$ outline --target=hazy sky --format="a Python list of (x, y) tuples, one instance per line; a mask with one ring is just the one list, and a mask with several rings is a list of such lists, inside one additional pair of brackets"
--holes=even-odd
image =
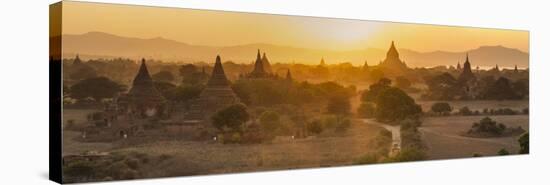
[(265, 43), (298, 47), (340, 50), (375, 48), (387, 48), (391, 40), (395, 40), (400, 48), (406, 48), (418, 51), (432, 51), (436, 50), (453, 51), (463, 51), (476, 48), (483, 45), (501, 45), (507, 47), (515, 48), (529, 52), (529, 32), (523, 31), (473, 28), (393, 23), (337, 19), (242, 13), (182, 9), (178, 8), (167, 8), (74, 2), (64, 2), (63, 15), (63, 34), (81, 34), (93, 31), (98, 31), (123, 36), (142, 38), (150, 38), (161, 37), (196, 45), (227, 46), (256, 43)]

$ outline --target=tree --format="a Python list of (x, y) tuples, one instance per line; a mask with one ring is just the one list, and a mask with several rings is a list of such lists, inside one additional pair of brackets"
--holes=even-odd
[(518, 140), (520, 147), (519, 154), (529, 154), (529, 134), (528, 132), (523, 134), (522, 135)]
[(373, 103), (365, 102), (363, 103), (361, 103), (357, 111), (359, 116), (362, 117), (366, 118), (370, 118), (374, 117), (375, 113), (375, 105)]
[(162, 70), (164, 71), (161, 71), (152, 75), (152, 77), (155, 81), (164, 82), (172, 82), (175, 78), (173, 74), (169, 71)]
[(172, 100), (180, 102), (185, 102), (192, 99), (197, 98), (201, 95), (200, 94), (204, 88), (204, 86), (202, 85), (184, 85), (186, 84), (178, 86), (174, 90)]
[(451, 105), (450, 107), (449, 103), (443, 102), (438, 102), (434, 104), (433, 104), (431, 108), (432, 111), (441, 115), (442, 114), (447, 114), (451, 112), (452, 110)]
[(403, 90), (406, 90), (410, 88), (412, 84), (408, 79), (402, 76), (400, 76), (395, 79), (395, 86)]
[(163, 81), (157, 81), (153, 83), (155, 87), (163, 96), (164, 97), (168, 99), (173, 100), (174, 98), (176, 86), (173, 84), (169, 82)]
[(182, 65), (179, 70), (182, 81), (183, 84), (192, 85), (196, 85), (203, 84), (207, 81), (208, 77), (208, 76), (205, 72), (199, 71), (197, 67), (195, 65), (191, 64), (185, 64), (187, 65)]
[(382, 91), (387, 89), (390, 88), (391, 82), (392, 81), (386, 78), (382, 78), (376, 83), (369, 86), (369, 90), (368, 91), (364, 91), (362, 95), (361, 100), (365, 102), (371, 102), (375, 101), (377, 97)]
[(331, 97), (330, 97), (327, 104), (327, 109), (328, 113), (339, 115), (346, 115), (350, 113), (351, 105), (349, 99), (349, 97), (345, 95), (335, 95)]
[(498, 100), (521, 99), (519, 98), (521, 98), (512, 87), (512, 86), (509, 79), (503, 77), (499, 77), (493, 84), (488, 87), (483, 96), (485, 99)]
[(272, 133), (281, 126), (280, 120), (280, 116), (277, 112), (271, 111), (264, 111), (260, 116), (260, 123), (262, 130)]
[(320, 134), (323, 130), (322, 124), (320, 120), (316, 119), (312, 121), (308, 123), (307, 122), (306, 128), (308, 131), (309, 132), (315, 134)]
[(420, 105), (416, 104), (414, 100), (403, 91), (400, 88), (391, 87), (390, 88), (383, 90), (378, 96), (376, 100), (376, 109), (375, 116), (378, 120), (385, 121), (396, 121), (405, 119), (405, 118), (420, 114), (422, 111)]
[(77, 83), (71, 87), (70, 91), (73, 98), (78, 99), (83, 99), (91, 96), (94, 100), (99, 101), (105, 98), (110, 98), (114, 97), (117, 93), (122, 92), (126, 89), (124, 86), (112, 81), (105, 77), (98, 77), (94, 78), (91, 78), (83, 80)]
[(509, 153), (506, 149), (502, 148), (503, 149), (499, 150), (497, 154), (502, 156), (503, 155), (510, 155), (510, 151)]
[(473, 112), (466, 106), (465, 106), (460, 109), (459, 110), (459, 114), (462, 115), (468, 116), (473, 114)]
[(457, 96), (460, 96), (462, 92), (458, 82), (451, 74), (447, 73), (443, 73), (443, 74), (438, 75), (431, 78), (428, 78), (425, 80), (428, 87), (428, 90), (427, 97), (431, 99), (440, 100), (449, 100), (453, 99)]
[(249, 120), (250, 116), (246, 109), (246, 107), (242, 104), (233, 104), (215, 113), (212, 117), (212, 123), (214, 127), (223, 132), (229, 130), (235, 132), (242, 132), (242, 126)]

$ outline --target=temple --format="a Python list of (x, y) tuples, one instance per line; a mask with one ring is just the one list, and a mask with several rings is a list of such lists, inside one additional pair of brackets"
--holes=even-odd
[(120, 97), (118, 101), (120, 107), (128, 113), (136, 115), (142, 117), (148, 117), (157, 116), (162, 114), (166, 107), (166, 100), (161, 94), (155, 87), (152, 79), (146, 65), (145, 59), (142, 59), (140, 67), (137, 74), (134, 79), (130, 90), (127, 94)]
[[(469, 57), (467, 53), (466, 58), (466, 62), (465, 60), (462, 72), (459, 77), (460, 80), (468, 81), (474, 79), (475, 79), (475, 75), (473, 73), (471, 69), (471, 65), (469, 61)], [(460, 68), (460, 65), (459, 66)]]
[(207, 83), (205, 89), (201, 93), (198, 99), (194, 100), (191, 104), (190, 110), (186, 113), (185, 120), (189, 122), (193, 122), (202, 121), (206, 118), (220, 109), (232, 104), (239, 103), (240, 101), (231, 88), (230, 83), (226, 76), (222, 65), (220, 56), (218, 55), (211, 75)]
[(386, 55), (386, 57), (379, 65), (379, 67), (386, 69), (383, 71), (393, 71), (397, 73), (401, 73), (408, 69), (407, 66), (404, 61), (403, 61), (399, 58), (399, 54), (395, 46), (393, 40), (391, 44), (391, 45)]
[(255, 79), (270, 78), (275, 77), (272, 72), (272, 69), (268, 59), (265, 53), (264, 52), (262, 57), (260, 54), (260, 50), (258, 49), (256, 60), (254, 64), (254, 68), (253, 71), (245, 75), (241, 75), (243, 76), (250, 79)]

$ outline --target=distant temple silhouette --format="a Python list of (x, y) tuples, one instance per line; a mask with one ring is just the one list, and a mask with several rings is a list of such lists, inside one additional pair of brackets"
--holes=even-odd
[(384, 60), (380, 62), (379, 67), (383, 69), (386, 72), (398, 74), (401, 74), (407, 70), (408, 68), (405, 62), (400, 59), (399, 54), (395, 46), (394, 41), (392, 41), (391, 45), (388, 51)]
[(137, 74), (134, 79), (131, 88), (128, 93), (124, 95), (118, 100), (120, 105), (128, 112), (148, 117), (160, 115), (165, 108), (166, 100), (161, 94), (155, 87), (152, 79), (146, 65), (145, 59), (142, 59), (140, 67)]
[(201, 92), (200, 97), (192, 102), (189, 110), (185, 116), (185, 120), (193, 122), (202, 121), (220, 109), (221, 109), (232, 104), (239, 103), (240, 101), (231, 88), (230, 83), (225, 74), (221, 61), (221, 57), (218, 55), (211, 75), (206, 85), (205, 89)]
[(260, 50), (258, 49), (257, 53), (256, 62), (255, 60), (253, 71), (247, 74), (241, 76), (251, 79), (273, 78), (277, 76), (273, 74), (271, 66), (265, 52), (264, 51), (263, 56), (260, 56)]

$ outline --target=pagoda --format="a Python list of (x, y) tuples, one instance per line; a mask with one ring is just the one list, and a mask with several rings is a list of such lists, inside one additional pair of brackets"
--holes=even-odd
[(391, 71), (396, 73), (398, 74), (403, 72), (407, 70), (408, 68), (404, 61), (403, 61), (399, 58), (399, 54), (395, 46), (394, 41), (392, 41), (391, 45), (386, 55), (386, 57), (379, 65), (380, 67), (384, 69), (385, 72)]
[(140, 67), (137, 74), (134, 79), (130, 91), (124, 96), (119, 100), (121, 104), (125, 105), (126, 109), (129, 113), (137, 114), (145, 117), (149, 117), (161, 114), (165, 107), (166, 100), (161, 94), (155, 87), (152, 79), (146, 65), (145, 59), (142, 59)]
[(258, 49), (256, 60), (254, 63), (254, 67), (253, 71), (243, 76), (247, 77), (246, 78), (253, 79), (257, 79), (272, 78), (273, 76), (271, 66), (267, 57), (265, 53), (264, 52), (262, 57), (260, 54), (260, 50)]
[(189, 110), (186, 114), (185, 119), (187, 121), (201, 121), (208, 117), (220, 109), (233, 104), (240, 102), (238, 98), (233, 91), (230, 85), (230, 81), (228, 80), (226, 76), (222, 65), (220, 56), (218, 55), (212, 72), (204, 90), (200, 94), (199, 98), (193, 101)]
[(471, 69), (471, 65), (469, 61), (469, 57), (467, 53), (466, 58), (466, 62), (465, 60), (462, 72), (459, 77), (460, 80), (468, 81), (474, 79), (475, 79), (475, 75), (473, 73)]

